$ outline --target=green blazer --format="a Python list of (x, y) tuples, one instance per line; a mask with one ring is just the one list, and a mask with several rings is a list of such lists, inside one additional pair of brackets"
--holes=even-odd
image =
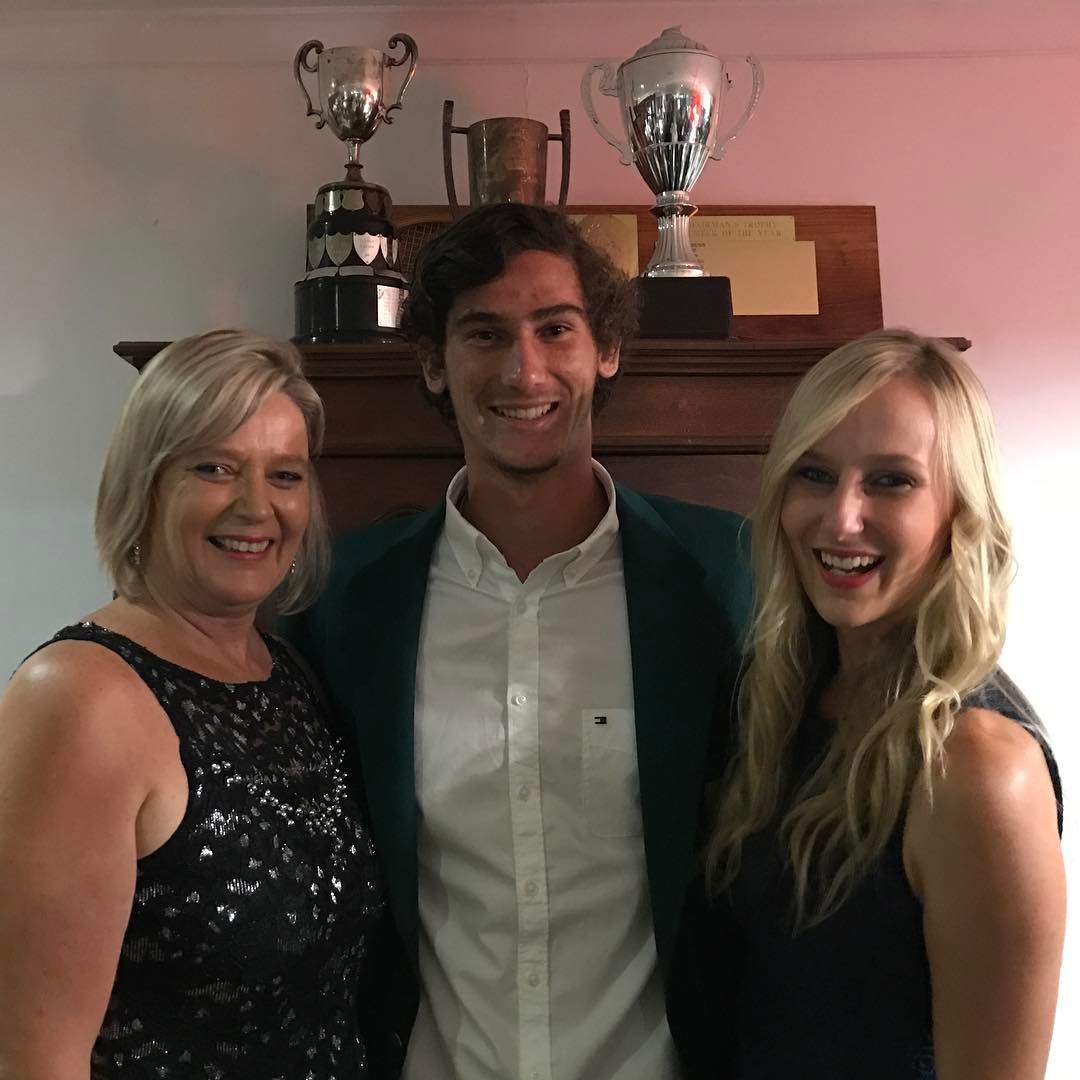
[[(749, 564), (741, 534), (742, 518), (728, 512), (616, 487), (631, 646), (638, 762), (645, 851), (657, 951), (662, 972), (667, 973), (694, 860), (706, 765), (726, 757), (730, 708), (750, 601)], [(367, 803), (401, 951), (384, 957), (387, 972), (374, 974), (373, 1002), (392, 1043), (383, 1054), (377, 1045), (386, 1032), (371, 1030), (368, 1044), (379, 1075), (395, 1076), (415, 1014), (418, 944), (417, 821), (414, 776), (414, 703), (417, 654), (430, 560), (444, 520), (445, 503), (425, 513), (387, 522), (344, 538), (337, 546), (331, 581), (318, 605), (287, 622), (284, 633), (298, 646), (322, 680), (331, 704), (358, 747)], [(384, 1008), (400, 982), (399, 1009)]]

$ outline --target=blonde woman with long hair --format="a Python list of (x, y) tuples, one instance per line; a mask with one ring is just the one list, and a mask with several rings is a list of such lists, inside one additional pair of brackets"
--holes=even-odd
[(1005, 636), (1005, 600), (1013, 569), (1009, 529), (999, 505), (994, 428), (984, 391), (969, 367), (948, 343), (888, 329), (843, 346), (821, 361), (800, 384), (781, 419), (766, 461), (751, 537), (757, 607), (740, 696), (736, 746), (720, 788), (706, 862), (717, 962), (732, 974), (733, 1065), (737, 1080), (892, 1080), (1036, 1080), (1044, 1075), (1057, 993), (1064, 919), (1060, 784), (1040, 722), (998, 665)]

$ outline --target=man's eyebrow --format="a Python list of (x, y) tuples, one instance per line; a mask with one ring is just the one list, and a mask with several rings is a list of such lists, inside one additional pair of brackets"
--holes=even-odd
[[(559, 315), (570, 313), (585, 319), (586, 314), (583, 308), (576, 304), (567, 302), (536, 309), (528, 313), (527, 317), (528, 321), (539, 321)], [(496, 313), (480, 310), (468, 310), (453, 318), (453, 327), (458, 328), (464, 326), (482, 324), (497, 324), (505, 321), (504, 317)]]
[(538, 321), (558, 315), (570, 313), (586, 319), (586, 313), (583, 308), (576, 304), (568, 302), (566, 302), (535, 310), (530, 313), (529, 318), (534, 321)]

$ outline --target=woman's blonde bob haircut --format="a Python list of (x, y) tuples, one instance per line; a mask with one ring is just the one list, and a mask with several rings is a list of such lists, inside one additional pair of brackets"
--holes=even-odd
[[(1006, 595), (1013, 573), (1010, 532), (999, 501), (996, 436), (984, 389), (957, 351), (945, 342), (897, 329), (874, 332), (827, 355), (800, 382), (779, 423), (765, 462), (751, 539), (756, 604), (747, 662), (740, 688), (737, 748), (721, 787), (715, 828), (706, 855), (712, 885), (722, 888), (737, 875), (743, 841), (779, 818), (796, 885), (796, 926), (818, 921), (839, 906), (879, 855), (899, 822), (914, 782), (923, 782), (932, 797), (932, 782), (944, 767), (944, 746), (964, 697), (994, 673), (1004, 641)], [(853, 408), (892, 378), (914, 379), (928, 394), (935, 411), (938, 473), (952, 499), (952, 517), (943, 557), (916, 611), (888, 636), (860, 688), (860, 695), (812, 776), (790, 794), (789, 756), (794, 734), (810, 701), (835, 669), (835, 632), (817, 615), (802, 589), (780, 518), (789, 478), (801, 457), (828, 435)]]
[[(132, 555), (137, 543), (145, 551), (156, 508), (155, 489), (163, 470), (178, 457), (224, 440), (252, 416), (273, 393), (284, 393), (298, 406), (305, 420), (309, 456), (313, 459), (321, 449), (324, 431), (324, 413), (320, 397), (304, 376), (300, 354), (292, 344), (240, 330), (219, 330), (178, 340), (161, 350), (143, 369), (125, 405), (107, 452), (97, 496), (95, 532), (99, 556), (119, 595), (136, 602), (147, 592), (137, 560)], [(329, 569), (330, 543), (325, 504), (313, 469), (310, 475), (310, 520), (297, 552), (294, 571), (286, 576), (273, 595), (276, 610), (283, 614), (302, 609), (316, 599)]]

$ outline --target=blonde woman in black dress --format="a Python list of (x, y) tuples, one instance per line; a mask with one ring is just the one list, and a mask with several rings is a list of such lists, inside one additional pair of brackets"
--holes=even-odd
[(291, 344), (223, 330), (178, 342), (161, 352), (139, 377), (113, 438), (100, 485), (96, 521), (98, 548), (118, 594), (113, 601), (64, 629), (20, 666), (0, 701), (0, 1076), (31, 1080), (206, 1078), (349, 1080), (368, 1074), (363, 1034), (364, 958), (370, 933), (384, 906), (351, 761), (304, 672), (280, 642), (256, 629), (255, 611), (270, 598), (289, 611), (314, 598), (327, 564), (326, 524), (312, 462), (321, 442), (324, 412)]
[(1009, 532), (997, 496), (995, 437), (984, 392), (968, 366), (948, 344), (902, 331), (882, 331), (845, 346), (821, 361), (798, 387), (778, 426), (764, 469), (752, 538), (757, 609), (740, 701), (737, 746), (722, 786), (709, 853), (715, 978), (727, 984), (730, 1036), (712, 1074), (746, 1080), (1039, 1080), (1044, 1074), (1054, 1014), (1062, 946), (1065, 897), (1060, 843), (1060, 785), (1042, 728), (1027, 702), (998, 667), (1005, 631), (1005, 599), (1013, 571)]

